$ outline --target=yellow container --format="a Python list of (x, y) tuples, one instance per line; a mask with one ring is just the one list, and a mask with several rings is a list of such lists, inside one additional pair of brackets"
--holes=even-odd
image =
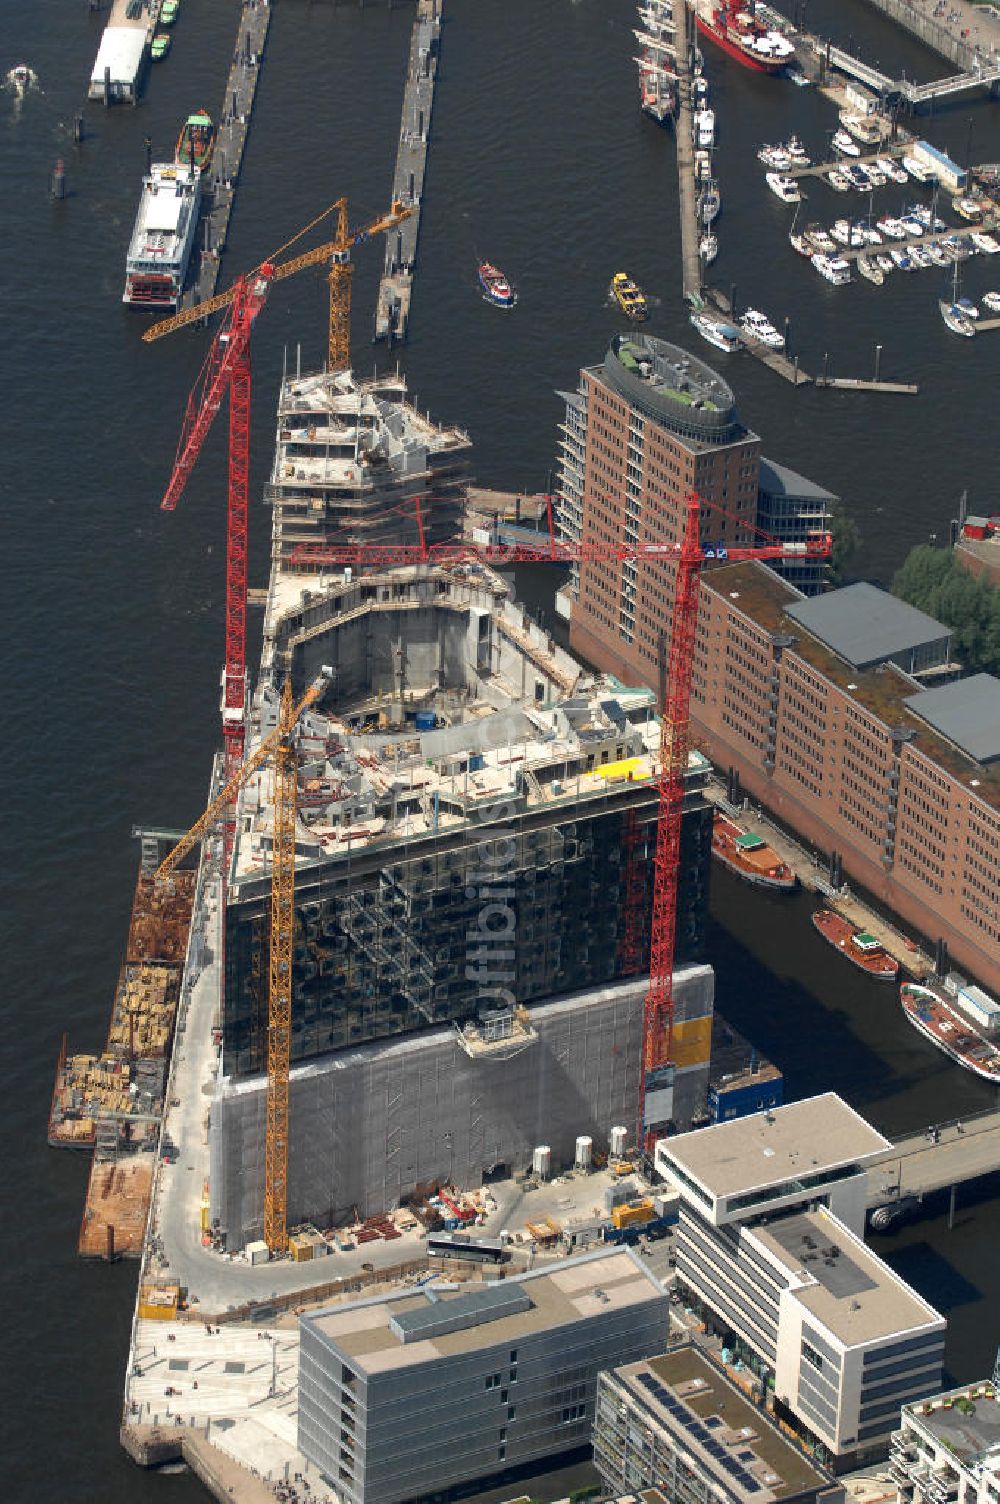
[(313, 1245), (307, 1237), (301, 1236), (294, 1236), (289, 1239), (289, 1251), (294, 1262), (303, 1262), (313, 1259)]
[(175, 1319), (177, 1314), (180, 1302), (180, 1285), (170, 1285), (166, 1286), (142, 1286), (138, 1306), (138, 1315), (145, 1319), (166, 1321)]
[(652, 1219), (653, 1212), (652, 1203), (647, 1198), (637, 1203), (616, 1205), (612, 1210), (611, 1217), (613, 1226), (617, 1229), (640, 1225)]

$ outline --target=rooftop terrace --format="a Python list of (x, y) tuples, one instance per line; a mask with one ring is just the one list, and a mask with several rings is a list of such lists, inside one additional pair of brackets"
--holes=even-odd
[(927, 1400), (903, 1406), (904, 1417), (911, 1417), (916, 1425), (950, 1450), (959, 1462), (967, 1465), (988, 1459), (995, 1465), (1000, 1464), (1000, 1402), (991, 1382), (981, 1382), (941, 1393)]

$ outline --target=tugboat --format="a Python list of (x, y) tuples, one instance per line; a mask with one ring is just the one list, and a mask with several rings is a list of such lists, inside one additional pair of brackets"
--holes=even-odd
[(798, 884), (795, 873), (759, 835), (747, 832), (721, 812), (716, 811), (713, 818), (712, 855), (730, 870), (753, 885), (785, 892), (794, 890)]
[(874, 935), (860, 929), (834, 910), (820, 909), (812, 915), (813, 925), (828, 943), (836, 949), (861, 970), (874, 979), (892, 981), (898, 976), (899, 963), (885, 951)]
[(900, 989), (900, 1002), (906, 1017), (913, 1027), (953, 1061), (981, 1078), (995, 1082), (1000, 1080), (1000, 1050), (965, 1018), (951, 999), (932, 989), (915, 983), (905, 983)]
[(175, 150), (175, 158), (178, 164), (188, 167), (195, 167), (205, 171), (211, 159), (214, 147), (215, 133), (211, 118), (207, 111), (201, 110), (188, 117), (179, 135)]
[(617, 272), (611, 281), (611, 293), (627, 317), (634, 322), (643, 322), (648, 316), (648, 309), (645, 296), (635, 282), (623, 272)]
[(479, 264), (478, 273), (479, 281), (483, 291), (485, 300), (503, 308), (513, 308), (517, 300), (517, 295), (506, 276), (495, 266), (487, 262)]

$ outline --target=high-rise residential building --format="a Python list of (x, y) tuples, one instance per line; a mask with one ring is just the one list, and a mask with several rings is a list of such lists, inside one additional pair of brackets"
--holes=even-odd
[(955, 963), (993, 990), (1000, 988), (1000, 680), (985, 674), (954, 680), (949, 628), (883, 591), (862, 583), (808, 599), (758, 562), (725, 565), (704, 575), (692, 687), (692, 739), (721, 770), (736, 772), (745, 790), (823, 854), (838, 854), (844, 871), (931, 942), (943, 941)]
[(661, 1285), (630, 1249), (605, 1249), (493, 1284), (448, 1290), (403, 1290), (301, 1316), (297, 1445), (348, 1504), (401, 1504), (474, 1482), (480, 1490), (518, 1467), (554, 1459), (589, 1443), (593, 1423), (598, 1373), (615, 1363), (635, 1361), (661, 1350), (667, 1335), (669, 1303)]
[(699, 1347), (687, 1342), (659, 1356), (618, 1367), (599, 1376), (593, 1439), (595, 1463), (609, 1495), (622, 1501), (638, 1496), (648, 1504), (793, 1504), (843, 1504), (844, 1490), (814, 1456), (807, 1455), (768, 1413), (750, 1399)]
[[(561, 429), (558, 484), (560, 529), (566, 540), (613, 544), (676, 542), (684, 530), (683, 501), (692, 490), (721, 510), (702, 509), (702, 542), (720, 545), (760, 542), (759, 527), (784, 541), (798, 541), (827, 526), (831, 495), (786, 468), (762, 459), (760, 438), (741, 422), (732, 389), (709, 365), (678, 347), (646, 334), (631, 333), (614, 337), (601, 365), (583, 368), (576, 393), (565, 393), (566, 413)], [(560, 598), (560, 609), (570, 617), (570, 645), (585, 659), (628, 680), (658, 688), (673, 592), (670, 567), (652, 560), (580, 562)], [(822, 562), (800, 560), (788, 567), (803, 590), (817, 589), (822, 581)]]
[(711, 1324), (762, 1379), (762, 1393), (773, 1393), (774, 1412), (823, 1449), (839, 1470), (884, 1451), (903, 1404), (940, 1386), (946, 1321), (863, 1243), (869, 1165), (891, 1146), (833, 1092), (818, 1097), (659, 1142), (655, 1152), (657, 1169), (681, 1195), (676, 1274)]

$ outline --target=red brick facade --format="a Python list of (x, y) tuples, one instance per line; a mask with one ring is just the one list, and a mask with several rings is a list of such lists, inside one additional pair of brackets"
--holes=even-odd
[(723, 566), (703, 580), (692, 703), (692, 739), (722, 770), (737, 769), (744, 789), (823, 853), (840, 852), (845, 872), (932, 943), (943, 938), (956, 964), (1000, 994), (1000, 764), (979, 765), (920, 721), (902, 702), (916, 692), (912, 681), (893, 666), (855, 671), (782, 614), (796, 594), (761, 564)]

